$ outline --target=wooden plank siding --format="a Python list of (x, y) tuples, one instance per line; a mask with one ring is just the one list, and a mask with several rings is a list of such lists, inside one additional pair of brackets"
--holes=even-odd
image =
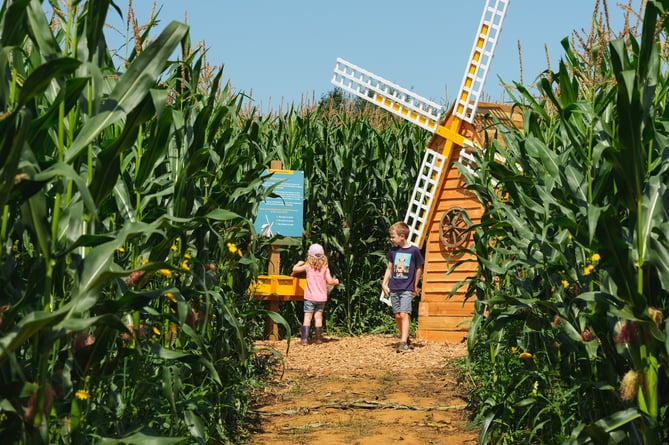
[[(450, 250), (443, 246), (439, 238), (439, 223), (444, 212), (453, 207), (463, 207), (474, 224), (478, 223), (483, 211), (482, 206), (473, 194), (467, 191), (458, 170), (454, 165), (448, 169), (447, 177), (437, 197), (437, 203), (425, 243), (425, 261), (421, 297), (418, 310), (418, 325), (416, 336), (420, 339), (439, 342), (461, 342), (466, 338), (468, 327), (474, 312), (474, 304), (472, 300), (465, 302), (463, 297), (467, 289), (463, 286), (450, 298), (448, 297), (455, 285), (476, 274), (477, 263), (473, 261), (460, 265), (457, 270), (449, 274), (446, 273), (455, 262), (465, 259), (461, 256), (455, 257)], [(501, 139), (492, 126), (494, 119), (509, 127), (522, 128), (523, 121), (521, 113), (507, 105), (485, 102), (479, 102), (473, 126), (473, 135), (480, 145), (485, 139), (482, 131), (487, 131), (488, 137)], [(457, 160), (460, 154), (456, 150), (451, 158)], [(436, 143), (434, 148), (444, 144)]]
[[(442, 189), (436, 199), (436, 209), (426, 238), (425, 251), (425, 261), (420, 302), (418, 312), (418, 326), (416, 334), (417, 338), (430, 341), (454, 343), (463, 341), (466, 337), (468, 328), (474, 309), (473, 301), (464, 302), (465, 286), (461, 287), (450, 299), (449, 294), (456, 284), (476, 274), (477, 262), (461, 264), (454, 272), (446, 273), (455, 262), (465, 259), (462, 254), (456, 256), (441, 243), (439, 236), (439, 223), (444, 212), (453, 207), (462, 207), (474, 223), (479, 221), (483, 209), (477, 199), (466, 190), (457, 168), (452, 166), (449, 170)], [(467, 242), (471, 243), (471, 236)]]

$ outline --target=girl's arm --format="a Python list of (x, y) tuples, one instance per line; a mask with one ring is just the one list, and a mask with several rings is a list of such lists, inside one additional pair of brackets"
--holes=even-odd
[(295, 273), (305, 272), (307, 268), (305, 261), (298, 261), (293, 267), (292, 271)]
[(326, 271), (326, 283), (331, 286), (335, 286), (339, 284), (339, 280), (337, 278), (333, 278), (331, 275), (329, 268), (327, 268)]

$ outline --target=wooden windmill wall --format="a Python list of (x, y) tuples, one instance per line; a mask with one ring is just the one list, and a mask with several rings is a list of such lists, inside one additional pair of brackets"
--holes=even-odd
[[(462, 287), (449, 299), (452, 289), (460, 282), (475, 274), (477, 265), (475, 261), (462, 263), (455, 271), (448, 273), (449, 269), (457, 262), (467, 258), (462, 255), (454, 255), (452, 250), (445, 247), (439, 236), (439, 226), (442, 215), (449, 209), (456, 207), (463, 208), (473, 223), (478, 223), (482, 214), (481, 204), (472, 193), (467, 190), (464, 181), (457, 168), (449, 168), (443, 187), (436, 196), (434, 216), (430, 222), (425, 244), (425, 262), (421, 298), (418, 311), (418, 328), (416, 334), (418, 338), (438, 342), (460, 342), (465, 339), (474, 310), (474, 304), (472, 300), (464, 302), (466, 287)], [(521, 116), (517, 115), (511, 116), (511, 106), (480, 102), (474, 125), (479, 131), (490, 126), (491, 121), (490, 116), (494, 116), (507, 125), (521, 126)], [(459, 152), (454, 152), (453, 159), (459, 159)], [(467, 247), (471, 241), (471, 237), (463, 247)]]

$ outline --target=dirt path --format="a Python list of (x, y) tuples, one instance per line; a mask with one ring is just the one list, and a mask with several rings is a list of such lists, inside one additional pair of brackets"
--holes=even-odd
[[(274, 380), (261, 394), (257, 394), (252, 408), (256, 416), (257, 431), (248, 443), (256, 445), (316, 444), (321, 445), (385, 445), (398, 442), (407, 445), (450, 444), (477, 444), (476, 432), (465, 430), (468, 423), (464, 397), (465, 388), (457, 381), (457, 370), (447, 362), (465, 355), (465, 346), (414, 341), (412, 352), (396, 353), (397, 338), (387, 336), (363, 336), (347, 338), (329, 337), (324, 344), (303, 346), (293, 341), (285, 362), (286, 370), (282, 377), (278, 371)], [(259, 347), (268, 346), (285, 353), (286, 342), (258, 342)]]

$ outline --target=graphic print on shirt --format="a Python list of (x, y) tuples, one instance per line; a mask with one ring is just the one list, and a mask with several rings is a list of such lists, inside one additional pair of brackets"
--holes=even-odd
[(393, 271), (393, 278), (398, 279), (409, 279), (409, 267), (411, 260), (411, 253), (397, 253), (395, 256)]

